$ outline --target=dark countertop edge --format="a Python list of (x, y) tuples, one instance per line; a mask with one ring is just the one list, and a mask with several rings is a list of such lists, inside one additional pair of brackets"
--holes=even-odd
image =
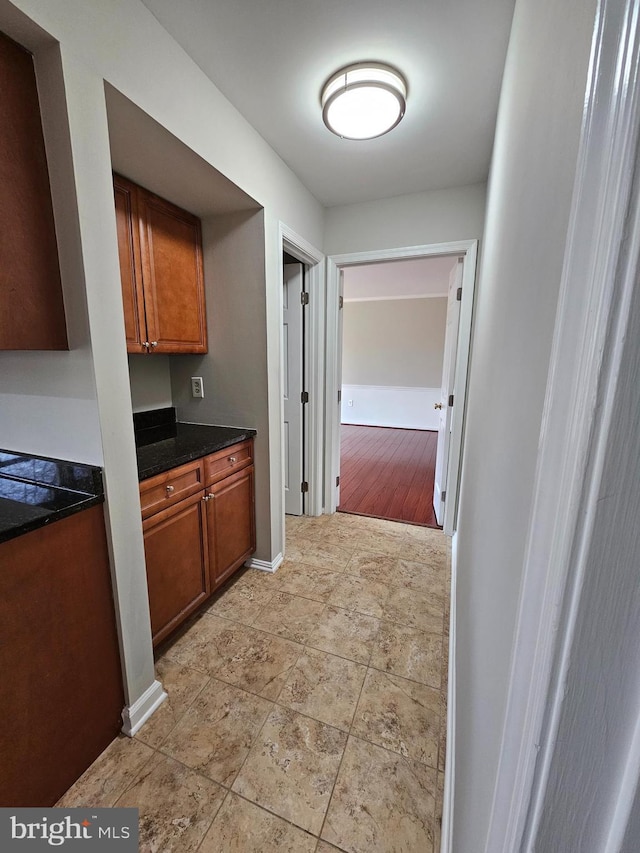
[(35, 518), (29, 521), (14, 525), (10, 528), (4, 530), (0, 529), (0, 543), (5, 542), (44, 527), (84, 510), (103, 503), (105, 499), (103, 494), (99, 495), (80, 495), (78, 496), (83, 498), (76, 503), (63, 509), (53, 510), (48, 516)]
[[(87, 463), (80, 463), (42, 455), (0, 448), (0, 463), (8, 461), (12, 464), (20, 465), (20, 459), (27, 466), (36, 460), (49, 464), (55, 467), (57, 474), (53, 483), (49, 477), (35, 477), (24, 472), (11, 471), (7, 472), (2, 464), (0, 464), (0, 475), (17, 481), (72, 492), (77, 492), (84, 495), (101, 496), (104, 492), (102, 469), (98, 466)], [(3, 458), (10, 457), (10, 461)]]
[(140, 467), (140, 456), (149, 448), (154, 447), (153, 444), (138, 449), (138, 480), (142, 481), (172, 469), (186, 463), (203, 457), (232, 445), (254, 437), (257, 433), (256, 429), (225, 426), (197, 424), (185, 422), (177, 422), (181, 425), (205, 428), (209, 427), (213, 430), (233, 431), (234, 434), (222, 439), (218, 436), (208, 441), (204, 440), (199, 445), (184, 453), (173, 454), (160, 462)]

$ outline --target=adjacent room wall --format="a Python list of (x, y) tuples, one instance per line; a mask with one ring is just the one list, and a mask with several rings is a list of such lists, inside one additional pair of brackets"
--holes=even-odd
[(446, 297), (344, 302), (343, 325), (342, 423), (417, 429), (437, 429), (434, 405), (440, 396), (447, 301)]
[(477, 291), (457, 534), (456, 762), (453, 849), (458, 853), (484, 852), (501, 738), (514, 630), (529, 517), (541, 419), (575, 170), (595, 5), (594, 1), (517, 0), (500, 104), (488, 197), (486, 228)]

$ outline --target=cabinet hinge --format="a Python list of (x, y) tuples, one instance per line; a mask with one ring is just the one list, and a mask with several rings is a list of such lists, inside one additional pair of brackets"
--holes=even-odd
[(446, 490), (443, 490), (441, 493), (441, 501), (444, 502), (445, 502), (446, 498)]
[(309, 394), (307, 391), (303, 391), (302, 393), (301, 391), (301, 404), (305, 404), (309, 402)]
[(343, 309), (344, 299), (342, 295), (340, 295), (339, 298), (339, 310)]
[(341, 401), (342, 396), (342, 392), (340, 388), (338, 391), (338, 403), (342, 402)]
[(307, 481), (303, 481), (301, 484), (301, 492), (306, 494), (309, 490), (309, 485)]
[(459, 301), (461, 301), (462, 297), (462, 287), (459, 287), (457, 290), (456, 300)]
[(307, 292), (301, 292), (301, 302), (302, 306), (305, 306), (309, 304), (309, 293)]
[(453, 406), (454, 402), (454, 396), (455, 395), (451, 394), (448, 399), (448, 405), (449, 407)]
[(337, 476), (336, 479), (336, 486), (337, 488), (340, 484), (340, 476)]

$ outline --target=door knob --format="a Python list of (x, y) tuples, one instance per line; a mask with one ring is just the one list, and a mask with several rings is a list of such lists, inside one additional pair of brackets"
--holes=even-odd
[(442, 410), (442, 403), (435, 403), (434, 405), (434, 409)]

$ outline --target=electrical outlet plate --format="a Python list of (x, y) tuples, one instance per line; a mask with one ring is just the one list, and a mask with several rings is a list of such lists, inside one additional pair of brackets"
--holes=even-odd
[(204, 388), (203, 381), (202, 377), (191, 377), (191, 389), (192, 397), (197, 398), (204, 398)]

